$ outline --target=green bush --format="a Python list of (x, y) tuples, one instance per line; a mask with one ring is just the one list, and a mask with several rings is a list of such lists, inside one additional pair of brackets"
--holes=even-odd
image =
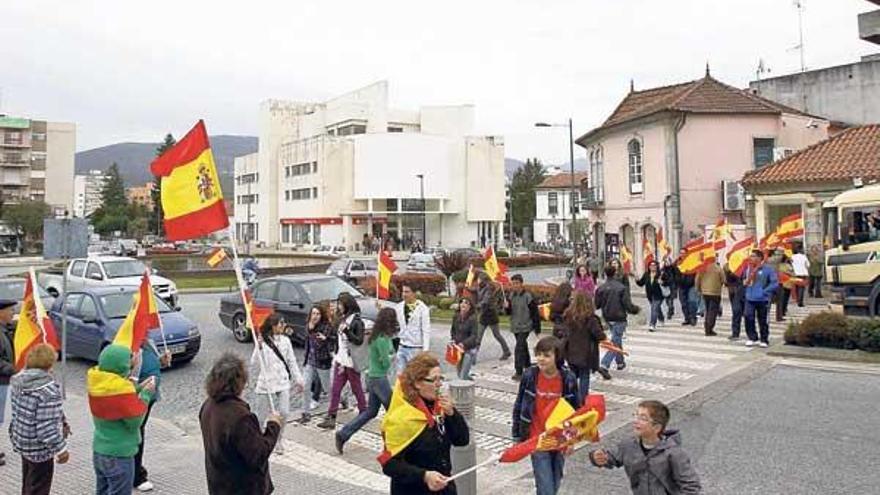
[(874, 318), (869, 319), (851, 319), (850, 324), (851, 338), (856, 347), (865, 351), (874, 352), (880, 352), (880, 319)]
[[(404, 282), (408, 283), (417, 294), (424, 300), (425, 296), (436, 296), (446, 290), (446, 278), (440, 274), (402, 273), (392, 275), (390, 291), (392, 301), (401, 301), (401, 287)], [(368, 296), (375, 297), (376, 291), (376, 279), (372, 277), (358, 279), (358, 285)]]
[(880, 319), (848, 318), (841, 314), (829, 312), (822, 312), (812, 314), (799, 323), (791, 322), (786, 329), (784, 336), (785, 344), (851, 349), (859, 349), (871, 352), (880, 352)]
[(437, 303), (437, 307), (441, 309), (447, 310), (451, 308), (455, 301), (455, 299), (450, 297), (441, 297)]

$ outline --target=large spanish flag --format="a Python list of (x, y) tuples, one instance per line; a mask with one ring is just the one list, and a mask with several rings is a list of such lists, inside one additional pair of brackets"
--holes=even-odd
[(395, 384), (389, 406), (381, 424), (381, 429), (384, 447), (377, 460), (383, 465), (402, 451), (416, 439), (426, 427), (433, 427), (435, 423), (435, 416), (439, 411), (439, 401), (435, 401), (435, 411), (429, 411), (423, 401), (419, 397), (418, 404), (412, 404), (407, 401), (398, 380)]
[(713, 228), (710, 238), (714, 244), (714, 248), (716, 252), (724, 250), (728, 239), (736, 240), (732, 232), (732, 228), (725, 217), (718, 220)]
[(164, 225), (167, 239), (172, 241), (198, 238), (228, 227), (228, 217), (219, 180), (204, 123), (201, 119), (183, 139), (151, 163), (151, 172), (156, 176), (161, 177), (161, 203), (164, 214)]
[(782, 218), (778, 227), (776, 230), (776, 236), (781, 239), (785, 240), (794, 237), (802, 236), (804, 233), (804, 225), (802, 213), (798, 213)]
[(392, 276), (396, 270), (397, 266), (389, 255), (384, 251), (380, 251), (378, 256), (377, 291), (377, 298), (387, 300), (390, 298), (390, 288)]
[(632, 254), (628, 248), (625, 244), (621, 244), (620, 249), (620, 258), (621, 264), (625, 274), (628, 274), (632, 273), (633, 263), (633, 258)]
[(737, 243), (732, 246), (727, 254), (727, 262), (729, 270), (736, 275), (741, 277), (746, 266), (750, 255), (755, 243), (755, 238), (752, 236), (737, 242)]
[(704, 242), (698, 245), (691, 246), (682, 257), (678, 260), (678, 267), (682, 274), (688, 275), (696, 273), (703, 270), (707, 266), (715, 261), (715, 251), (713, 242)]
[(140, 397), (134, 384), (127, 378), (115, 373), (101, 370), (98, 365), (87, 370), (87, 388), (90, 410), (96, 423), (103, 421), (111, 421), (135, 418), (145, 415), (147, 408), (146, 404)]
[(663, 234), (663, 230), (659, 229), (657, 233), (657, 245), (659, 253), (661, 259), (664, 259), (672, 254), (672, 248), (665, 239)]
[(134, 352), (139, 350), (150, 329), (158, 328), (160, 324), (160, 318), (151, 285), (148, 273), (144, 273), (138, 292), (134, 294), (132, 307), (119, 329), (114, 338), (113, 343), (127, 348)]
[(643, 237), (643, 257), (644, 267), (647, 271), (647, 267), (655, 260), (654, 249), (647, 237)]
[(507, 268), (506, 266), (498, 261), (493, 247), (489, 245), (484, 254), (484, 268), (488, 276), (494, 281), (504, 284), (508, 282), (506, 274)]
[(40, 298), (35, 295), (35, 276), (32, 267), (25, 283), (25, 290), (14, 337), (14, 363), (16, 370), (24, 369), (28, 353), (37, 345), (41, 343), (48, 343), (56, 349), (60, 348), (56, 332), (51, 320), (48, 316)]

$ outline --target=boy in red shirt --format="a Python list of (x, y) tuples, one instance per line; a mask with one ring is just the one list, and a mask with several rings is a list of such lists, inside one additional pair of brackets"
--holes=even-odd
[[(536, 365), (529, 367), (524, 371), (513, 410), (513, 419), (512, 432), (515, 441), (520, 442), (540, 434), (544, 431), (546, 421), (559, 400), (566, 400), (573, 408), (577, 409), (577, 383), (575, 375), (563, 365), (560, 351), (561, 343), (556, 337), (548, 336), (539, 340), (534, 348)], [(531, 456), (536, 487), (536, 494), (541, 495), (555, 495), (559, 490), (563, 476), (564, 458), (562, 452), (535, 452)]]

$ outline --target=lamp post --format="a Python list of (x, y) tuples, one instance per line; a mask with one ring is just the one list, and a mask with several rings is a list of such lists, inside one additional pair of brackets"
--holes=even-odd
[(424, 174), (417, 174), (416, 176), (420, 182), (420, 201), (421, 205), (422, 225), (422, 250), (426, 249), (426, 206), (424, 194)]
[[(570, 167), (571, 181), (570, 179), (569, 207), (571, 210), (572, 226), (570, 232), (570, 237), (573, 243), (573, 251), (575, 263), (578, 257), (577, 248), (578, 244), (575, 236), (577, 216), (573, 200), (575, 191), (574, 156), (573, 125), (571, 117), (566, 124), (554, 124), (543, 122), (536, 123), (534, 127), (568, 127), (569, 131), (569, 137)], [(564, 218), (563, 223), (564, 226)]]

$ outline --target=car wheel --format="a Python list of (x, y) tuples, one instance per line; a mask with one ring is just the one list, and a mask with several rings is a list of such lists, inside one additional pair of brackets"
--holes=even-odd
[(238, 313), (233, 316), (232, 323), (232, 330), (234, 338), (239, 342), (246, 343), (251, 341), (251, 334), (245, 323), (245, 315), (242, 313)]
[(60, 295), (58, 290), (54, 288), (49, 288), (46, 290), (48, 294), (54, 298), (58, 298), (59, 296)]

